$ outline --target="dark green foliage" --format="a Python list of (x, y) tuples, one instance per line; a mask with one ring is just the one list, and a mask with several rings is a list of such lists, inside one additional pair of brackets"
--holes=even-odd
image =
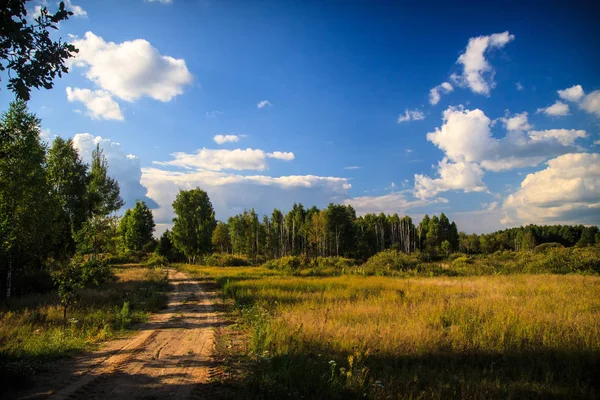
[(30, 91), (32, 87), (50, 89), (54, 86), (52, 81), (57, 75), (60, 77), (69, 70), (64, 62), (79, 51), (72, 45), (59, 40), (55, 42), (50, 37), (50, 29), (56, 30), (59, 22), (68, 19), (73, 13), (66, 10), (64, 3), (60, 1), (58, 10), (54, 14), (50, 14), (45, 6), (43, 7), (39, 16), (35, 16), (33, 24), (27, 19), (26, 0), (3, 0), (0, 12), (0, 71), (8, 70), (10, 72), (8, 88), (17, 94), (17, 98), (28, 101), (30, 97)]
[(24, 101), (11, 102), (8, 112), (4, 113), (0, 122), (0, 195), (0, 284), (9, 298), (12, 287), (12, 275), (24, 272), (25, 268), (40, 269), (44, 259), (52, 250), (55, 239), (56, 225), (53, 223), (57, 212), (56, 200), (50, 196), (50, 189), (47, 183), (45, 167), (45, 149), (39, 138), (39, 119), (29, 111)]
[(172, 233), (170, 230), (166, 230), (161, 236), (158, 241), (155, 251), (158, 255), (165, 257), (169, 262), (183, 261), (186, 257), (178, 250), (175, 247), (172, 240)]
[(213, 231), (216, 226), (216, 222), (212, 205), (206, 192), (198, 188), (185, 191), (181, 190), (173, 203), (173, 210), (177, 217), (173, 219), (172, 240), (176, 248), (185, 255), (190, 263), (194, 263), (201, 256), (211, 252), (212, 248), (211, 240)]

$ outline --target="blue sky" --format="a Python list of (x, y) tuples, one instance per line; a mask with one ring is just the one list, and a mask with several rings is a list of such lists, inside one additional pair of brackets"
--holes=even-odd
[[(167, 228), (173, 215), (170, 205), (178, 190), (199, 186), (209, 192), (219, 220), (254, 206), (260, 214), (277, 207), (287, 211), (294, 201), (321, 207), (332, 201), (354, 205), (358, 213), (381, 212), (407, 214), (419, 220), (424, 213), (447, 213), (466, 232), (484, 232), (527, 223), (600, 223), (600, 159), (598, 154), (600, 134), (600, 57), (594, 39), (600, 37), (599, 6), (522, 5), (461, 5), (443, 2), (429, 4), (348, 2), (146, 1), (72, 1), (67, 3), (77, 14), (61, 26), (57, 35), (74, 42), (81, 50), (69, 74), (56, 82), (53, 90), (33, 92), (29, 107), (41, 117), (45, 137), (73, 137), (85, 159), (98, 141), (106, 150), (112, 172), (119, 180), (128, 206), (141, 197), (153, 206), (159, 232)], [(4, 105), (13, 97), (4, 86), (0, 92)], [(216, 134), (238, 141), (215, 142)]]

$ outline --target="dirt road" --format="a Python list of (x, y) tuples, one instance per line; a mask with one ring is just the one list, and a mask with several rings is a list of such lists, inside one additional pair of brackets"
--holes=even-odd
[(194, 281), (181, 272), (169, 270), (169, 280), (173, 288), (169, 295), (168, 309), (153, 316), (149, 322), (140, 326), (140, 333), (129, 339), (109, 342), (99, 350), (75, 360), (72, 366), (64, 365), (65, 371), (55, 371), (55, 375), (48, 378), (52, 381), (41, 382), (36, 393), (31, 393), (24, 398), (77, 399), (145, 399), (168, 398), (183, 399), (203, 397), (207, 394), (201, 387), (211, 379), (212, 370), (210, 358), (214, 342), (214, 329), (216, 325), (216, 316), (213, 306), (215, 293), (206, 292)]

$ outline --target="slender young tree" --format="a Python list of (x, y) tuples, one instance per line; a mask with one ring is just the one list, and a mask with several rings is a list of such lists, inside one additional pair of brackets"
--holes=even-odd
[(82, 161), (73, 145), (72, 139), (65, 140), (57, 136), (47, 154), (47, 174), (48, 182), (52, 191), (52, 195), (56, 200), (59, 206), (59, 212), (57, 224), (60, 232), (57, 245), (58, 249), (54, 253), (60, 256), (67, 256), (75, 252), (74, 239), (75, 233), (81, 228), (87, 217), (87, 165)]
[(108, 162), (98, 143), (92, 154), (92, 162), (88, 180), (89, 211), (91, 215), (99, 215), (106, 216), (113, 212), (117, 211), (125, 204), (120, 196), (120, 190), (118, 182), (115, 179), (108, 176)]
[(181, 190), (173, 203), (173, 209), (177, 217), (173, 219), (174, 224), (172, 230), (173, 240), (175, 245), (188, 259), (189, 263), (194, 263), (201, 255), (209, 253), (212, 247), (211, 239), (213, 231), (216, 226), (216, 222), (213, 208), (207, 193), (199, 188), (185, 191)]

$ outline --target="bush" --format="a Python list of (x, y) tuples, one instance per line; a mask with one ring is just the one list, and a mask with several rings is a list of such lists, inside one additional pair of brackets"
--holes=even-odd
[(386, 250), (376, 254), (367, 260), (361, 267), (361, 268), (365, 273), (370, 274), (382, 275), (389, 274), (399, 271), (406, 271), (415, 270), (420, 266), (421, 262), (416, 257), (405, 254), (395, 250)]
[(217, 266), (221, 267), (230, 266), (246, 266), (250, 265), (247, 259), (239, 256), (236, 256), (224, 253), (214, 253), (204, 257), (203, 264), (207, 266)]
[(152, 255), (146, 260), (145, 265), (149, 266), (150, 267), (162, 267), (167, 266), (168, 262), (167, 258), (156, 253), (152, 253)]
[(560, 248), (564, 248), (565, 247), (561, 244), (556, 242), (551, 242), (547, 243), (544, 243), (539, 245), (534, 248), (534, 252), (537, 253), (543, 253), (549, 250), (550, 249)]
[(304, 275), (339, 275), (344, 273), (351, 269), (355, 268), (356, 264), (355, 260), (342, 257), (321, 257), (311, 258), (304, 256), (288, 256), (277, 259), (270, 260), (263, 264), (264, 267), (285, 272)]
[(116, 277), (107, 261), (101, 261), (96, 259), (87, 261), (80, 264), (81, 273), (81, 277), (82, 281), (85, 286), (97, 286), (103, 283), (108, 282), (112, 282), (116, 281)]

